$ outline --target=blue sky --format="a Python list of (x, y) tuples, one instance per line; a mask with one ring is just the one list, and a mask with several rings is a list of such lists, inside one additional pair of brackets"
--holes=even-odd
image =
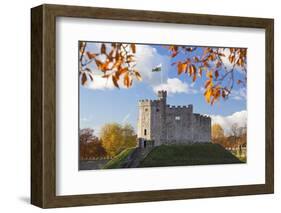
[[(122, 124), (129, 123), (136, 128), (138, 110), (137, 105), (139, 99), (157, 99), (156, 93), (157, 89), (164, 88), (168, 90), (168, 94), (167, 103), (171, 105), (184, 105), (193, 104), (194, 112), (197, 113), (211, 115), (219, 122), (225, 122), (227, 118), (232, 118), (236, 113), (241, 117), (241, 112), (246, 113), (246, 87), (242, 88), (238, 85), (234, 86), (232, 94), (227, 100), (221, 100), (213, 105), (206, 103), (203, 94), (203, 89), (206, 78), (204, 74), (193, 83), (190, 77), (186, 74), (178, 75), (176, 66), (171, 64), (176, 60), (184, 60), (184, 55), (178, 55), (174, 60), (169, 56), (169, 52), (162, 45), (137, 45), (136, 63), (136, 67), (141, 74), (143, 79), (141, 82), (134, 80), (132, 87), (128, 89), (123, 87), (119, 89), (114, 87), (110, 80), (107, 82), (101, 78), (101, 72), (97, 70), (94, 64), (90, 65), (92, 70), (94, 70), (94, 82), (86, 86), (80, 86), (80, 128), (93, 128), (98, 136), (100, 129), (104, 124), (114, 122)], [(96, 52), (100, 47), (100, 43), (88, 43), (85, 51)], [(159, 64), (162, 64), (162, 72), (151, 72), (151, 69)], [(235, 79), (241, 78), (241, 71), (235, 70)], [(202, 53), (202, 49), (199, 48), (191, 54), (197, 55)], [(237, 120), (236, 116), (234, 120)]]

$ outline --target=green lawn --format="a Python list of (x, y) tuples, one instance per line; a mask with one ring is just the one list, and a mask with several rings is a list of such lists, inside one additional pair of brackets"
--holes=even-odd
[(221, 164), (243, 163), (228, 151), (218, 144), (206, 143), (201, 144), (197, 144), (183, 145), (162, 145), (154, 148), (148, 155), (140, 164), (139, 167), (150, 167), (173, 166), (196, 165)]
[(129, 148), (122, 151), (122, 152), (117, 155), (104, 166), (103, 169), (110, 169), (117, 168), (121, 168), (122, 163), (123, 163), (128, 156), (136, 149), (134, 148)]

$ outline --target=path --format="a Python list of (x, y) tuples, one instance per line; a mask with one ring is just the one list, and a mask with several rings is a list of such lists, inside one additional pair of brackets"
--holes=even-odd
[(150, 152), (153, 148), (154, 147), (148, 147), (144, 149), (138, 147), (130, 154), (124, 163), (123, 162), (122, 168), (137, 168), (140, 163)]

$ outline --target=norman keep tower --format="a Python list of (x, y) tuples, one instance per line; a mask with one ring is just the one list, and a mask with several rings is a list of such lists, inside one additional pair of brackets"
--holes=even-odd
[(137, 128), (138, 128), (137, 132), (139, 140), (144, 144), (141, 145), (146, 146), (147, 142), (151, 143), (155, 146), (163, 144), (176, 144), (183, 143), (206, 142), (211, 142), (211, 118), (207, 116), (202, 115), (193, 113), (193, 105), (183, 106), (173, 106), (167, 105), (167, 91), (158, 91), (158, 100), (140, 100), (138, 104), (139, 110), (138, 121)]

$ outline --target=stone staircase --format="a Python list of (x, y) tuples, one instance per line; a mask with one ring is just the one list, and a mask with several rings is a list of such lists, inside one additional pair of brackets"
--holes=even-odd
[(122, 165), (122, 168), (137, 168), (142, 160), (147, 156), (154, 147), (150, 147), (142, 148), (138, 147), (130, 154)]

